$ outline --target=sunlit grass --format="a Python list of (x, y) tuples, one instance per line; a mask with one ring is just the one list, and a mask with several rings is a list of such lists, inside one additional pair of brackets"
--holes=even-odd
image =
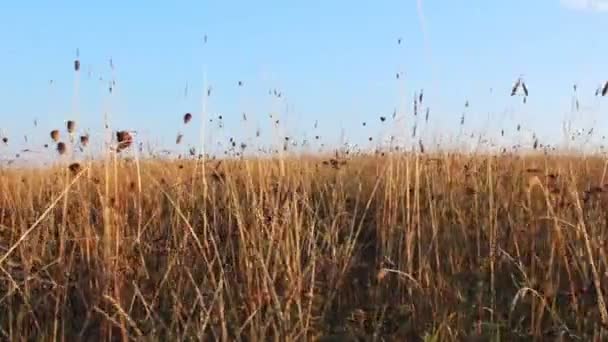
[(405, 340), (428, 338), (459, 341), (467, 338), (500, 339), (556, 338), (605, 339), (605, 332), (606, 252), (608, 191), (603, 159), (591, 157), (435, 154), (388, 154), (274, 159), (213, 160), (135, 161), (113, 158), (105, 163), (90, 163), (42, 169), (3, 169), (0, 180), (0, 335), (9, 340), (45, 336), (49, 339), (111, 339), (116, 338), (260, 340), (353, 339), (383, 338)]

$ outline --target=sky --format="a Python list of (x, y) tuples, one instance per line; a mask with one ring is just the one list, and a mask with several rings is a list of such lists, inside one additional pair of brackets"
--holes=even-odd
[[(9, 151), (49, 142), (49, 129), (64, 127), (66, 120), (77, 120), (79, 129), (101, 139), (106, 114), (112, 129), (137, 130), (139, 139), (176, 150), (199, 144), (201, 121), (206, 121), (205, 140), (210, 147), (231, 137), (255, 145), (255, 132), (261, 131), (260, 141), (268, 142), (286, 135), (312, 141), (317, 134), (328, 145), (348, 141), (371, 145), (391, 135), (409, 137), (414, 124), (427, 141), (446, 136), (461, 137), (471, 132), (495, 133), (504, 128), (517, 141), (516, 124), (544, 139), (561, 139), (563, 120), (571, 120), (576, 127), (608, 128), (606, 100), (592, 96), (599, 85), (608, 79), (608, 24), (608, 1), (576, 0), (447, 1), (423, 0), (345, 1), (341, 0), (277, 1), (165, 1), (149, 0), (84, 2), (75, 0), (41, 1), (4, 1), (0, 5), (0, 76), (0, 134), (10, 138)], [(524, 106), (521, 96), (509, 97), (512, 84), (522, 75), (531, 92)], [(420, 112), (429, 108), (429, 122), (413, 116), (412, 100), (424, 88), (424, 97)], [(573, 86), (578, 84), (579, 112), (573, 112)], [(181, 116), (190, 111), (195, 117), (190, 125), (184, 127)], [(72, 66), (78, 54), (82, 69), (77, 74)], [(176, 133), (184, 134), (184, 143), (175, 146)], [(267, 94), (271, 89), (281, 92), (281, 98)], [(110, 81), (116, 81), (111, 95), (108, 90)], [(223, 116), (223, 127), (218, 126), (217, 116)], [(211, 96), (205, 97), (207, 87), (212, 87)], [(271, 122), (280, 118), (278, 130)], [(390, 118), (384, 123), (379, 120), (380, 115)], [(465, 126), (459, 125), (464, 114)]]

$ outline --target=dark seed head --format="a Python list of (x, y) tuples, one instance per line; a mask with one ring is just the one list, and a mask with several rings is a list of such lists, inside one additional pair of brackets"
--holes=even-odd
[(68, 121), (67, 122), (67, 130), (69, 133), (73, 133), (75, 131), (76, 125), (75, 121), (70, 120)]
[(183, 118), (184, 125), (185, 124), (186, 124), (190, 122), (192, 118), (192, 117), (191, 113), (186, 113)]
[(132, 144), (133, 140), (132, 136), (131, 135), (128, 131), (118, 131), (116, 134), (117, 139), (118, 143), (116, 150), (119, 152), (127, 148)]
[(54, 142), (58, 142), (60, 135), (59, 130), (52, 130), (50, 133), (50, 135), (52, 139)]
[(74, 174), (78, 174), (81, 170), (82, 168), (80, 164), (78, 163), (73, 163), (69, 165), (69, 170)]
[(66, 144), (62, 142), (59, 142), (56, 147), (57, 152), (61, 155), (65, 154), (67, 150)]
[(88, 145), (89, 141), (89, 136), (87, 135), (83, 135), (81, 136), (80, 137), (80, 141), (81, 145), (86, 147)]

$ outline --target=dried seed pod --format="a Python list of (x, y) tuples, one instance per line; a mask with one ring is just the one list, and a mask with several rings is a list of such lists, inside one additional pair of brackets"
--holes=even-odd
[(74, 62), (74, 69), (77, 73), (80, 69), (80, 62), (77, 58)]
[(4, 144), (8, 144), (8, 138), (7, 137), (3, 137), (2, 140), (2, 141)]
[(61, 142), (58, 142), (56, 148), (57, 152), (61, 155), (65, 154), (67, 150), (67, 147), (65, 143)]
[(190, 113), (186, 113), (183, 118), (183, 120), (184, 124), (188, 124), (191, 120), (192, 118), (192, 114)]
[(81, 165), (78, 163), (71, 163), (68, 168), (74, 175), (79, 173), (82, 169)]
[(116, 151), (119, 152), (127, 148), (132, 144), (133, 140), (132, 136), (131, 135), (128, 131), (118, 131), (116, 134), (118, 145), (117, 143)]
[(529, 93), (528, 94), (528, 89), (524, 81), (523, 83), (522, 81), (521, 85), (524, 92), (525, 97), (528, 97)]
[(51, 138), (54, 142), (58, 142), (60, 138), (60, 134), (59, 130), (53, 130), (50, 132), (50, 136)]
[(182, 140), (183, 136), (182, 134), (178, 134), (176, 140), (176, 144), (180, 144)]
[(86, 147), (88, 145), (89, 141), (89, 135), (87, 134), (88, 135), (84, 135), (80, 136), (80, 142), (82, 146)]
[(67, 130), (70, 134), (74, 133), (74, 132), (76, 128), (76, 122), (71, 120), (68, 120), (67, 123)]
[(516, 95), (519, 88), (521, 84), (521, 78), (516, 81), (517, 82), (513, 85), (512, 89), (511, 96), (515, 96)]

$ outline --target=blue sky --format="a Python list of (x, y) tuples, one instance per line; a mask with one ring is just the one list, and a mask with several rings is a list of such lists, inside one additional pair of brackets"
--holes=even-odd
[[(466, 130), (496, 131), (501, 126), (512, 131), (516, 122), (542, 137), (559, 139), (564, 117), (574, 118), (577, 125), (595, 125), (608, 128), (601, 119), (607, 104), (592, 96), (597, 86), (608, 78), (607, 4), (584, 0), (440, 1), (436, 0), (378, 1), (309, 0), (305, 2), (271, 1), (106, 1), (90, 3), (79, 1), (20, 1), (0, 3), (0, 95), (0, 130), (14, 142), (10, 148), (24, 147), (23, 133), (38, 137), (28, 139), (30, 145), (47, 142), (49, 128), (62, 128), (65, 120), (78, 118), (80, 128), (89, 130), (93, 136), (101, 134), (103, 112), (109, 113), (113, 129), (136, 129), (144, 139), (175, 149), (174, 141), (178, 130), (185, 134), (185, 145), (198, 142), (202, 105), (204, 74), (213, 90), (208, 102), (208, 116), (223, 115), (225, 128), (219, 129), (214, 120), (207, 132), (213, 141), (230, 136), (249, 141), (259, 126), (265, 139), (272, 135), (269, 113), (281, 114), (282, 134), (305, 136), (321, 135), (328, 144), (339, 141), (342, 131), (351, 141), (366, 142), (369, 135), (377, 139), (410, 130), (414, 120), (410, 104), (416, 90), (425, 89), (424, 107), (430, 106), (431, 122), (423, 131), (427, 137), (456, 132), (467, 99)], [(522, 73), (531, 92), (527, 105), (508, 96), (513, 82)], [(579, 85), (581, 113), (570, 114), (573, 82)], [(390, 116), (396, 107), (403, 118), (397, 123), (380, 123), (378, 116)], [(82, 67), (78, 80), (72, 66), (78, 48)], [(181, 117), (187, 111), (196, 115), (192, 125), (182, 126)], [(268, 95), (269, 88), (282, 91), (281, 100)], [(112, 96), (107, 95), (108, 81), (117, 81)], [(241, 123), (242, 112), (247, 112), (248, 124)], [(111, 57), (115, 66), (113, 74), (108, 64)], [(396, 81), (395, 73), (401, 72), (405, 75)], [(32, 124), (35, 117), (39, 123), (36, 129)]]

